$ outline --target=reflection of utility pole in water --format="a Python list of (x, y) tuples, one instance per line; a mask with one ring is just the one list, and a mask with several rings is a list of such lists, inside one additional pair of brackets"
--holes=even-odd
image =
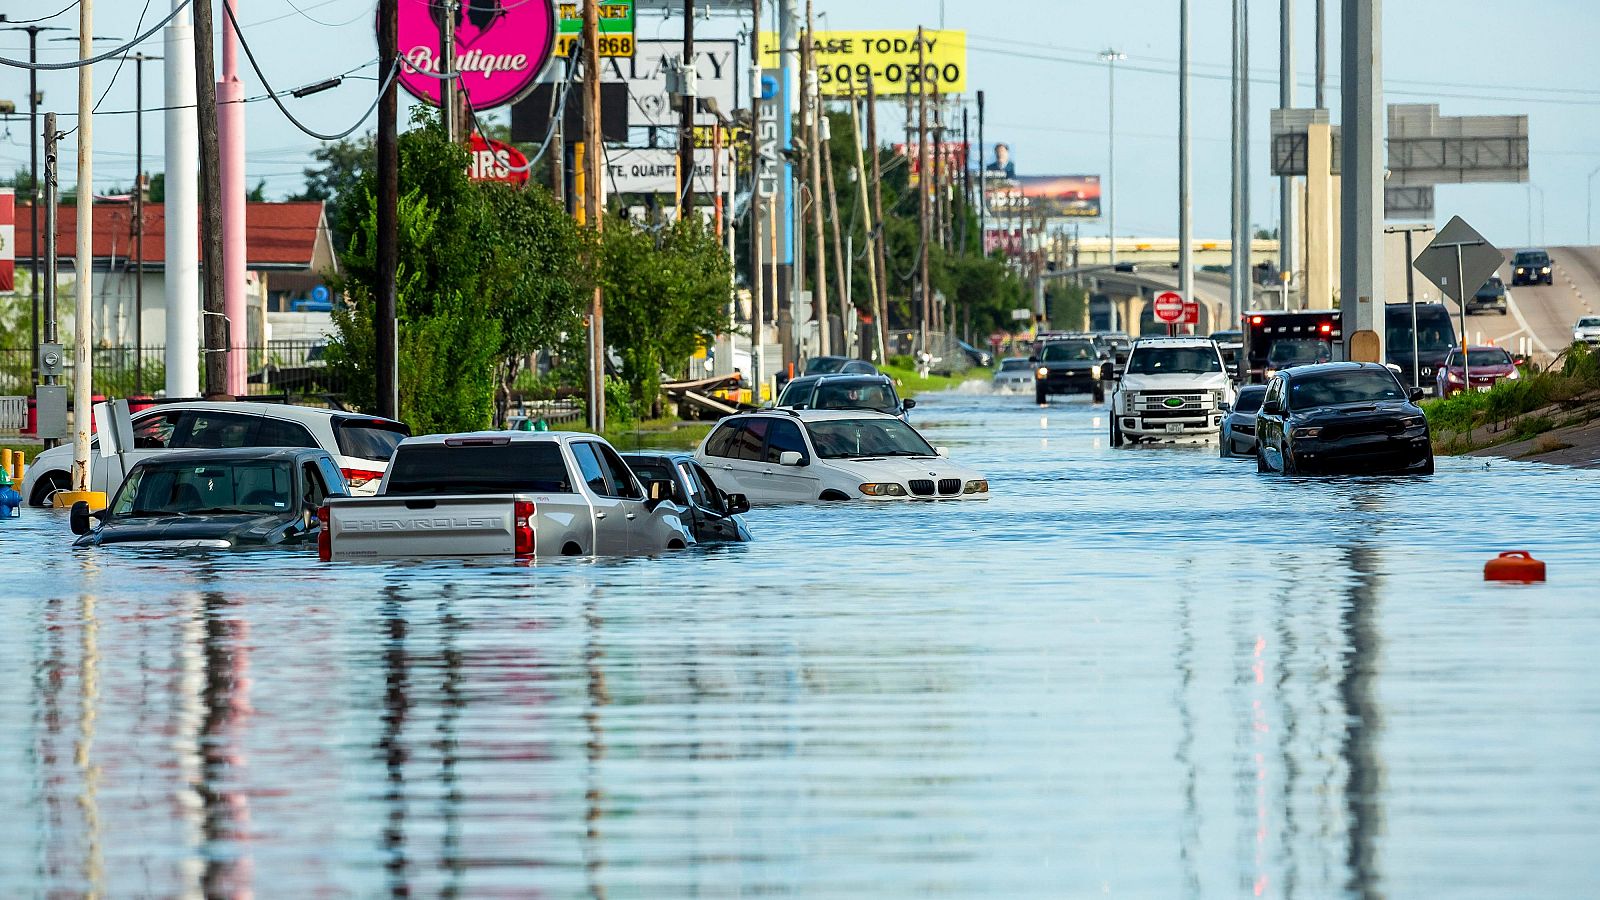
[(606, 892), (600, 877), (604, 868), (604, 860), (599, 849), (605, 794), (600, 785), (598, 770), (605, 753), (605, 742), (600, 713), (610, 702), (602, 661), (604, 654), (598, 639), (603, 620), (595, 609), (593, 595), (584, 604), (584, 620), (586, 636), (584, 651), (588, 705), (583, 714), (589, 738), (586, 744), (586, 764), (585, 819), (586, 823), (585, 864), (591, 897), (604, 899)]
[(1194, 626), (1192, 605), (1184, 596), (1180, 595), (1177, 612), (1181, 623), (1178, 637), (1174, 664), (1178, 674), (1177, 701), (1180, 731), (1175, 757), (1182, 771), (1183, 787), (1183, 817), (1180, 826), (1180, 854), (1186, 896), (1200, 896), (1201, 890), (1197, 859), (1200, 849), (1199, 825), (1201, 818), (1198, 797), (1198, 772), (1194, 757), (1195, 725), (1190, 696), (1194, 680)]
[(409, 629), (398, 588), (392, 585), (385, 589), (385, 601), (379, 606), (385, 648), (383, 659), (386, 689), (383, 697), (382, 730), (376, 746), (384, 763), (387, 786), (383, 795), (387, 815), (382, 835), (382, 844), (387, 856), (385, 866), (391, 896), (404, 896), (410, 893), (407, 850), (406, 820), (407, 798), (405, 772), (407, 754), (404, 742), (404, 731), (410, 708), (410, 662), (407, 646)]
[(236, 855), (216, 852), (217, 845), (247, 846), (242, 839), (249, 831), (249, 793), (242, 787), (244, 759), (238, 727), (248, 713), (248, 651), (244, 622), (224, 616), (231, 611), (228, 599), (221, 593), (210, 592), (203, 595), (204, 623), (203, 635), (204, 681), (201, 693), (204, 710), (197, 742), (200, 749), (200, 777), (196, 789), (203, 806), (204, 871), (201, 884), (206, 897), (250, 895), (253, 887), (253, 859), (246, 851)]
[(98, 623), (96, 612), (96, 598), (89, 594), (81, 598), (81, 658), (79, 667), (80, 689), (80, 736), (73, 758), (80, 774), (81, 788), (78, 803), (83, 814), (87, 845), (84, 862), (84, 882), (90, 885), (89, 896), (105, 896), (98, 793), (101, 767), (92, 760), (99, 695), (98, 676), (99, 672)]
[(1339, 625), (1347, 643), (1344, 671), (1337, 686), (1347, 722), (1340, 753), (1347, 770), (1344, 795), (1349, 817), (1347, 836), (1347, 891), (1357, 896), (1371, 896), (1378, 879), (1375, 862), (1377, 840), (1382, 830), (1381, 788), (1382, 772), (1376, 744), (1382, 725), (1380, 707), (1374, 694), (1376, 663), (1381, 641), (1377, 619), (1378, 588), (1381, 560), (1376, 546), (1362, 541), (1345, 548), (1345, 555), (1353, 577)]

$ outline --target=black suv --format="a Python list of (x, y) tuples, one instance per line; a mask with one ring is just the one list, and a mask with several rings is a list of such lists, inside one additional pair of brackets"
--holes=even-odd
[(1465, 313), (1472, 314), (1483, 311), (1497, 312), (1501, 315), (1508, 315), (1506, 287), (1498, 276), (1493, 276), (1466, 302)]
[(1101, 379), (1102, 364), (1108, 360), (1101, 350), (1088, 336), (1048, 340), (1041, 344), (1030, 359), (1035, 366), (1035, 399), (1038, 404), (1046, 403), (1049, 396), (1072, 393), (1091, 393), (1094, 401), (1099, 404), (1105, 400), (1104, 383)]
[(1427, 418), (1416, 403), (1422, 396), (1422, 389), (1401, 386), (1390, 368), (1375, 363), (1340, 362), (1301, 367), (1279, 372), (1269, 383), (1256, 419), (1256, 454), (1258, 471), (1286, 474), (1434, 474), (1434, 461)]
[(1524, 250), (1516, 253), (1512, 262), (1513, 273), (1512, 286), (1545, 284), (1553, 286), (1553, 261), (1545, 250)]

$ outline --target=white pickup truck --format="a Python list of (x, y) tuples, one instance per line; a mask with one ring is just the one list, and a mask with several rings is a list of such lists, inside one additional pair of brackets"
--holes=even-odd
[(531, 558), (537, 556), (620, 555), (682, 549), (696, 542), (675, 505), (650, 498), (670, 496), (670, 489), (642, 485), (619, 455), (602, 437), (579, 433), (483, 432), (410, 438), (400, 443), (374, 498), (330, 498), (322, 508), (319, 553), (323, 560), (346, 561), (431, 557)]

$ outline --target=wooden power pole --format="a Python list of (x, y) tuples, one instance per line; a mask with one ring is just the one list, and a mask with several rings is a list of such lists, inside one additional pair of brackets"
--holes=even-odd
[(819, 347), (821, 355), (831, 355), (832, 351), (826, 267), (826, 241), (823, 212), (825, 203), (822, 170), (821, 137), (823, 112), (815, 66), (813, 0), (807, 0), (805, 36), (803, 50), (803, 78), (805, 85), (801, 103), (810, 108), (807, 153), (810, 173), (809, 184), (812, 201), (811, 221), (813, 236), (814, 293), (813, 308), (819, 331)]
[[(685, 90), (681, 97), (678, 153), (679, 157), (680, 189), (679, 218), (687, 221), (694, 213), (694, 189), (693, 184), (695, 165), (694, 119), (698, 97)], [(685, 88), (695, 69), (695, 0), (684, 0), (683, 49), (683, 75)]]
[(882, 190), (882, 168), (878, 142), (875, 83), (869, 71), (867, 78), (867, 150), (871, 157), (872, 169), (872, 221), (873, 252), (876, 262), (878, 308), (876, 313), (880, 322), (880, 340), (883, 346), (884, 358), (882, 362), (887, 362), (891, 353), (888, 340), (889, 330), (889, 302)]
[(591, 271), (596, 273), (590, 313), (590, 356), (589, 427), (596, 432), (604, 431), (606, 421), (605, 398), (605, 347), (603, 320), (603, 290), (598, 274), (601, 249), (599, 243), (603, 230), (603, 193), (602, 170), (604, 154), (602, 144), (598, 2), (584, 3), (582, 27), (584, 69), (585, 195), (583, 199), (588, 223), (594, 230), (595, 243)]
[(919, 352), (931, 353), (928, 347), (930, 314), (932, 309), (930, 259), (929, 261), (931, 221), (929, 182), (932, 167), (928, 151), (928, 137), (927, 96), (925, 88), (925, 45), (923, 39), (923, 29), (919, 26), (917, 33), (918, 56), (917, 97), (917, 140), (918, 168), (917, 187), (919, 198), (920, 264), (919, 289), (921, 294), (919, 331), (920, 341)]
[[(376, 150), (377, 189), (376, 204), (377, 243), (376, 248), (377, 285), (374, 300), (375, 382), (378, 415), (398, 419), (398, 365), (397, 280), (399, 230), (398, 217), (399, 164), (396, 78), (386, 78), (380, 85)], [(398, 0), (379, 0), (377, 7), (380, 73), (392, 73), (398, 56)], [(449, 100), (454, 94), (453, 90), (445, 90), (445, 120), (448, 127), (453, 120)]]

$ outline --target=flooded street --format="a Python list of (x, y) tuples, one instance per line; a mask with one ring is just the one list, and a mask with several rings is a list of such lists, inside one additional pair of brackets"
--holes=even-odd
[[(4, 625), (0, 638), (0, 895), (232, 896), (893, 897), (1581, 896), (1600, 881), (1600, 626), (1599, 473), (1443, 457), (1433, 479), (1325, 480), (1257, 477), (1253, 461), (1217, 459), (1215, 445), (1108, 450), (1102, 407), (972, 391), (925, 396), (911, 421), (992, 480), (990, 503), (759, 508), (748, 517), (756, 542), (653, 559), (541, 562), (537, 567), (324, 565), (310, 552), (174, 557), (70, 550), (66, 515), (33, 510), (1, 529)], [(1525, 548), (1551, 565), (1545, 586), (1484, 585), (1484, 560)]]

